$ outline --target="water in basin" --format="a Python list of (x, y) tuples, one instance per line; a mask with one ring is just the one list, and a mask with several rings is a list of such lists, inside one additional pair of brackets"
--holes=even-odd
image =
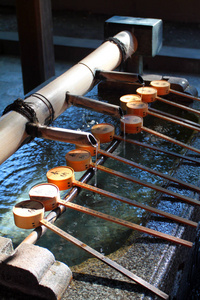
[[(66, 164), (65, 159), (65, 154), (74, 148), (75, 145), (40, 139), (36, 138), (30, 143), (22, 147), (6, 161), (0, 167), (1, 172), (0, 187), (1, 194), (0, 209), (0, 231), (2, 236), (11, 238), (15, 247), (33, 230), (25, 230), (17, 228), (14, 223), (12, 211), (13, 206), (18, 202), (29, 199), (28, 195), (30, 188), (37, 184), (47, 181), (46, 176), (46, 172), (53, 167)], [(129, 229), (85, 214), (68, 209), (57, 221), (56, 225), (101, 252), (107, 254), (121, 247), (132, 231)], [(149, 214), (143, 210), (97, 194), (87, 191), (82, 191), (74, 202), (93, 209), (142, 225), (144, 225), (148, 218)], [(97, 179), (98, 187), (152, 206), (157, 206), (155, 199), (157, 195), (155, 191), (102, 172), (98, 171)], [(98, 113), (75, 107), (70, 107), (67, 111), (60, 116), (52, 125), (58, 127), (90, 131), (92, 124), (105, 122), (114, 124), (116, 130), (116, 134), (120, 134), (120, 124), (119, 120)], [(177, 159), (164, 154), (122, 142), (114, 153), (167, 174), (177, 162)], [(86, 253), (72, 245), (48, 230), (46, 234), (36, 243), (47, 248), (55, 255), (56, 259), (68, 264), (69, 266), (77, 264), (89, 257)], [(184, 142), (187, 142), (191, 137), (192, 131), (183, 127), (148, 116), (145, 120), (145, 126), (161, 132)], [(161, 185), (163, 180), (155, 176), (109, 158), (104, 165), (108, 167), (136, 177), (142, 180)], [(181, 152), (181, 148), (156, 137), (143, 132), (136, 135), (130, 135), (129, 137), (155, 145), (171, 151)], [(96, 86), (87, 96), (98, 100), (98, 92)], [(196, 176), (193, 170), (187, 172), (187, 178), (191, 183)], [(76, 179), (80, 178), (83, 172), (76, 173)], [(95, 183), (93, 178), (90, 183)], [(185, 209), (183, 204), (181, 210)], [(109, 100), (109, 94), (106, 100)]]

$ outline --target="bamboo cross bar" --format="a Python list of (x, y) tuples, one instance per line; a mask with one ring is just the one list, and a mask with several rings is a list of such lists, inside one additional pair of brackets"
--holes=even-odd
[(104, 190), (78, 181), (74, 181), (72, 185), (77, 186), (99, 194), (122, 202), (128, 204), (145, 210), (162, 216), (172, 220), (183, 224), (193, 226), (191, 227), (196, 227), (196, 223), (192, 221), (186, 219), (169, 213), (163, 211), (149, 206), (127, 198)]
[[(191, 198), (174, 192), (166, 189), (162, 187), (137, 179), (131, 176), (125, 174), (121, 172), (110, 169), (104, 166), (92, 164), (93, 167), (95, 167), (100, 170), (105, 172), (122, 178), (127, 180), (141, 185), (169, 195), (188, 203), (200, 206), (200, 201)], [(197, 227), (197, 223), (195, 222), (193, 222), (189, 225), (196, 227)]]
[(81, 241), (64, 231), (59, 228), (53, 224), (44, 219), (40, 221), (42, 226), (43, 225), (66, 240), (72, 243), (78, 247), (82, 249), (93, 256), (122, 274), (128, 278), (152, 292), (154, 294), (158, 296), (163, 299), (169, 299), (168, 295), (141, 278), (136, 275), (120, 265), (119, 264), (100, 253)]
[(142, 147), (149, 149), (169, 155), (182, 159), (187, 160), (196, 164), (200, 164), (200, 161), (197, 160), (188, 156), (179, 154), (174, 152), (165, 150), (158, 147), (141, 142), (131, 139), (125, 138), (121, 136), (117, 135), (114, 135), (114, 139), (115, 139), (136, 145)]
[(99, 148), (98, 153), (108, 157), (112, 158), (121, 162), (137, 168), (142, 170), (153, 174), (166, 179), (177, 183), (185, 187), (195, 191), (199, 193), (200, 192), (200, 188), (192, 184), (184, 182), (184, 181), (178, 179), (167, 174), (165, 174), (147, 167), (136, 163), (127, 159), (121, 157), (108, 152), (100, 149)]

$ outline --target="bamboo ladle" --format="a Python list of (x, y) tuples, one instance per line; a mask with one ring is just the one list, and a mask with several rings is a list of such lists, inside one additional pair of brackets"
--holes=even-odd
[[(37, 227), (43, 225), (66, 240), (72, 243), (85, 251), (111, 267), (127, 277), (150, 291), (156, 295), (163, 299), (169, 299), (168, 295), (128, 270), (97, 251), (90, 247), (86, 244), (64, 231), (45, 219), (44, 218), (44, 206), (41, 202), (31, 200), (25, 201), (19, 203), (14, 207), (13, 211), (15, 223), (19, 228), (33, 228), (32, 222)], [(185, 241), (186, 245), (191, 248), (190, 242)], [(74, 206), (70, 203), (68, 203), (68, 207), (72, 206)]]
[[(186, 93), (183, 93), (181, 92), (170, 88), (170, 83), (168, 81), (164, 80), (155, 80), (153, 81), (149, 84), (157, 90), (157, 94), (158, 96), (162, 95), (163, 96), (169, 94), (170, 92), (177, 95), (196, 101), (200, 101), (200, 98), (190, 95)], [(158, 100), (162, 101), (164, 100), (160, 99)]]
[[(40, 193), (40, 194), (33, 195), (33, 190), (30, 195), (30, 200), (20, 202), (15, 205), (13, 209), (14, 218), (16, 226), (20, 228), (28, 229), (35, 228), (41, 225), (40, 223), (44, 216), (44, 211), (51, 210), (51, 206), (55, 208), (59, 205), (61, 205), (75, 209), (92, 215), (103, 219), (109, 221), (113, 222), (138, 231), (152, 235), (171, 242), (191, 248), (193, 243), (173, 236), (168, 234), (164, 233), (127, 221), (99, 212), (81, 206), (76, 204), (65, 201), (60, 199), (58, 193), (53, 195)], [(80, 187), (85, 188), (91, 191), (96, 191), (96, 188), (76, 181), (75, 185)], [(46, 188), (50, 188), (47, 185), (46, 183)], [(35, 188), (38, 189), (38, 184)], [(105, 195), (105, 191), (102, 191)], [(109, 196), (107, 192), (107, 196)], [(129, 203), (132, 201), (128, 201)], [(52, 183), (51, 188), (52, 190)]]
[[(126, 106), (126, 110), (127, 114), (131, 114), (136, 115), (141, 117), (145, 117), (147, 114), (174, 123), (178, 125), (183, 126), (192, 130), (200, 131), (200, 129), (197, 123), (197, 126), (189, 124), (189, 123), (184, 121), (184, 119), (178, 120), (172, 115), (168, 113), (168, 116), (164, 116), (161, 111), (161, 114), (159, 111), (155, 112), (155, 110), (148, 108), (148, 104), (150, 101), (149, 99), (155, 99), (151, 101), (154, 102), (156, 98), (157, 99), (159, 98), (154, 96), (157, 94), (155, 89), (150, 87), (144, 87), (137, 89), (138, 94), (139, 92), (140, 98), (141, 96), (140, 101), (131, 101), (127, 102)], [(168, 101), (172, 106), (174, 103), (170, 101)], [(199, 115), (200, 115), (200, 111), (197, 111)], [(123, 96), (126, 97), (126, 96), (127, 95)]]

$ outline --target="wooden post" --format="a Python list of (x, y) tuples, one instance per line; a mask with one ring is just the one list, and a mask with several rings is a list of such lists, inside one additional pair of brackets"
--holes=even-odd
[(54, 58), (53, 38), (52, 29), (52, 25), (51, 0), (17, 0), (16, 3), (17, 10), (18, 28), (21, 56), (22, 71), (23, 75), (24, 93), (26, 94), (51, 77), (55, 75)]

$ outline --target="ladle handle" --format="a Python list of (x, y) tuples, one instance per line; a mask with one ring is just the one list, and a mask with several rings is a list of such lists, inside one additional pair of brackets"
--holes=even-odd
[(184, 93), (181, 92), (176, 90), (170, 89), (170, 92), (180, 96), (185, 97), (192, 100), (200, 101), (200, 98), (199, 97), (195, 97), (195, 96)]
[(87, 245), (71, 235), (52, 224), (44, 219), (40, 221), (41, 225), (43, 225), (66, 240), (72, 243), (85, 251), (100, 260), (119, 272), (135, 282), (149, 290), (163, 299), (169, 299), (169, 296), (165, 293), (155, 287), (136, 275), (131, 272), (102, 254)]

